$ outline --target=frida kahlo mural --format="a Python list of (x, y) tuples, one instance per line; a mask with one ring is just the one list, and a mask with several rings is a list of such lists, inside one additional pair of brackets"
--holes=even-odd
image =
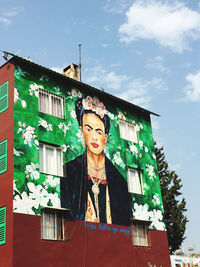
[[(111, 103), (108, 99), (93, 95), (80, 88), (75, 88), (36, 70), (29, 71), (22, 66), (15, 66), (14, 129), (14, 188), (13, 192), (14, 204), (14, 211), (20, 213), (40, 215), (42, 208), (47, 207), (59, 208), (66, 207), (70, 209), (73, 218), (88, 221), (127, 225), (130, 217), (141, 220), (149, 220), (151, 229), (165, 230), (165, 225), (163, 219), (163, 208), (157, 169), (150, 118), (139, 111), (131, 112)], [(62, 98), (62, 105), (64, 116), (60, 117), (39, 110), (40, 90)], [(54, 173), (49, 170), (43, 170), (40, 146), (46, 146), (54, 151), (59, 151), (61, 164), (64, 169), (64, 173)], [(142, 193), (129, 193), (127, 185), (127, 168), (141, 171)], [(135, 142), (121, 138), (119, 127), (120, 120), (130, 123), (135, 125), (139, 142)]]
[(104, 149), (107, 142), (110, 125), (109, 117), (107, 116), (105, 105), (95, 97), (93, 98), (88, 96), (84, 99), (79, 99), (75, 102), (76, 110), (76, 116), (86, 143), (86, 149), (84, 154), (65, 164), (64, 167), (65, 173), (67, 178), (61, 179), (61, 206), (64, 207), (69, 208), (73, 217), (79, 219), (84, 219), (85, 221), (115, 224), (129, 225), (129, 221), (131, 216), (131, 199), (128, 190), (127, 183), (123, 177), (110, 161), (104, 154)]

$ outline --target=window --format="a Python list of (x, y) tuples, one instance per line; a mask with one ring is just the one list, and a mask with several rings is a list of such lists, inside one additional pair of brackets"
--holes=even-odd
[(0, 113), (1, 113), (7, 109), (8, 107), (8, 81), (6, 82), (0, 86)]
[(122, 120), (120, 120), (119, 123), (120, 133), (120, 137), (129, 141), (131, 141), (137, 143), (138, 143), (138, 138), (136, 129), (136, 125), (132, 123), (127, 122)]
[(0, 245), (2, 245), (6, 243), (6, 207), (2, 207), (1, 209), (0, 207)]
[(128, 191), (131, 193), (139, 194), (143, 194), (142, 179), (142, 172), (138, 170), (134, 169), (128, 168), (128, 172), (127, 176), (128, 180)]
[(44, 208), (43, 210), (42, 208), (41, 219), (41, 237), (42, 239), (55, 240), (66, 240), (65, 228), (66, 212), (65, 210), (59, 209), (48, 208)]
[(39, 92), (39, 111), (44, 113), (52, 115), (60, 118), (64, 118), (64, 113), (63, 109), (64, 101), (64, 97), (54, 94), (42, 89), (40, 89)]
[(131, 225), (131, 229), (132, 235), (133, 245), (138, 246), (148, 246), (148, 228), (147, 224), (144, 223), (146, 222), (138, 222), (137, 224), (137, 222)]
[(7, 140), (5, 140), (1, 142), (0, 145), (0, 174), (1, 174), (7, 171)]
[(40, 143), (40, 149), (39, 147), (40, 155), (40, 172), (41, 172), (53, 175), (62, 176), (63, 176), (63, 166), (62, 151), (59, 147), (53, 146), (48, 145), (43, 143)]

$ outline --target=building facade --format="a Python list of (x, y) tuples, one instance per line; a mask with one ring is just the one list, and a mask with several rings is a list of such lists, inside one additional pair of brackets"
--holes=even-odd
[(156, 114), (135, 105), (129, 103), (83, 83), (52, 71), (15, 55), (0, 68), (0, 120), (1, 124), (0, 139), (0, 255), (3, 266), (58, 266), (142, 266), (170, 266), (170, 262), (165, 224), (163, 220), (163, 207), (156, 161), (150, 116)]
[(174, 267), (199, 267), (200, 265), (200, 258), (199, 256), (179, 255), (172, 255), (170, 256), (171, 262), (171, 266)]

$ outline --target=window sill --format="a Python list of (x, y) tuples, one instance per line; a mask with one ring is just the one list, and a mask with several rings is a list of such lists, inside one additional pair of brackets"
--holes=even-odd
[(66, 239), (62, 240), (58, 239), (49, 239), (41, 238), (42, 241), (48, 241), (61, 242), (67, 242), (70, 240)]
[(57, 118), (64, 120), (66, 119), (65, 116), (60, 117), (47, 113), (45, 113), (41, 111), (38, 112), (41, 114), (47, 115)]
[(40, 170), (40, 174), (44, 175), (48, 175), (53, 176), (60, 178), (60, 177), (64, 177), (63, 173), (62, 175), (53, 174), (42, 172)]
[(128, 193), (141, 196), (144, 196), (144, 194), (140, 193), (142, 194), (138, 193), (130, 192)]
[(135, 247), (140, 248), (144, 248), (151, 249), (153, 247), (149, 245), (135, 245), (133, 244), (134, 249)]
[(131, 142), (135, 144), (139, 144), (138, 141), (132, 140), (127, 139), (120, 136), (120, 138), (126, 141)]

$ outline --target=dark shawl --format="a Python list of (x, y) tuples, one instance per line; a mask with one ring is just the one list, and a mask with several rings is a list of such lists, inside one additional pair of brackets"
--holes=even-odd
[[(84, 220), (85, 216), (85, 212), (87, 209), (88, 187), (87, 161), (87, 156), (85, 152), (84, 154), (65, 164), (64, 167), (64, 171), (65, 177), (62, 177), (60, 181), (61, 203), (61, 207), (70, 209), (71, 216), (75, 219)], [(116, 168), (106, 156), (105, 161), (106, 178), (108, 186), (110, 201), (111, 212), (112, 224), (128, 225), (131, 223), (129, 222), (131, 215), (131, 199), (129, 191), (128, 193), (127, 183), (126, 181)]]

